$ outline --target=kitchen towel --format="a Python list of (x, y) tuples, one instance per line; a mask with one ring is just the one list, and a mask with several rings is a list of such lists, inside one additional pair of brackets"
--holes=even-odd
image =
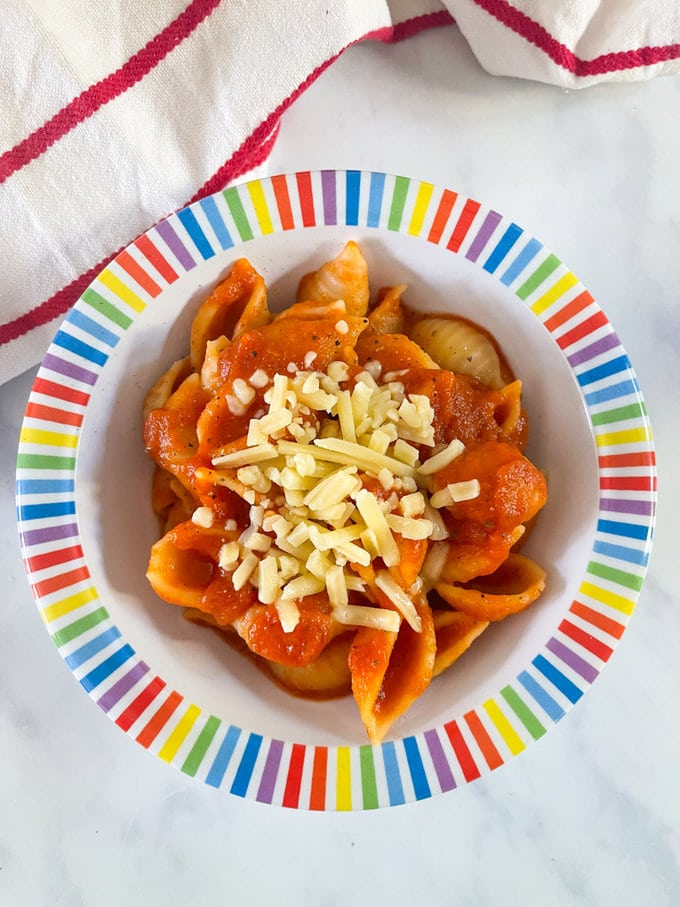
[(139, 234), (172, 211), (227, 184), (266, 159), (285, 109), (347, 48), (363, 41), (395, 42), (432, 27), (459, 28), (482, 66), (492, 74), (544, 81), (575, 89), (603, 80), (641, 79), (680, 71), (680, 16), (676, 4), (658, 0), (521, 0), (276, 0), (111, 0), (106, 4), (77, 0), (4, 0), (0, 36), (0, 223), (2, 227), (2, 289), (0, 299), (0, 383), (39, 362), (61, 318), (104, 265)]

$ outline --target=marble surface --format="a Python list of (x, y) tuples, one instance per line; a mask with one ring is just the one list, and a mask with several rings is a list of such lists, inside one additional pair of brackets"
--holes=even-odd
[(0, 388), (0, 451), (3, 465), (0, 564), (5, 590), (0, 615), (0, 762), (0, 902), (5, 906), (224, 903), (317, 905), (410, 903), (445, 904), (668, 905), (680, 903), (679, 660), (678, 470), (673, 467), (679, 436), (680, 223), (679, 134), (680, 81), (671, 79), (566, 92), (551, 87), (488, 77), (477, 65), (454, 28), (445, 28), (392, 47), (366, 45), (349, 50), (288, 112), (266, 171), (345, 166), (401, 172), (451, 186), (511, 215), (566, 260), (609, 314), (636, 368), (654, 427), (660, 470), (660, 506), (650, 571), (631, 625), (603, 674), (568, 717), (517, 759), (471, 785), (424, 802), (375, 813), (311, 814), (262, 806), (201, 786), (146, 753), (113, 726), (75, 683), (41, 624), (23, 574), (14, 522), (13, 471), (19, 425), (34, 371)]

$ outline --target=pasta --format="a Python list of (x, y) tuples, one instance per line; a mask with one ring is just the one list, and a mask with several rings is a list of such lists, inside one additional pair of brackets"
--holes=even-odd
[(415, 324), (412, 333), (412, 339), (428, 352), (440, 366), (458, 374), (474, 376), (490, 387), (500, 389), (507, 383), (502, 378), (500, 358), (490, 339), (481, 331), (460, 318), (423, 318)]
[(239, 259), (201, 305), (192, 323), (189, 356), (173, 364), (151, 388), (144, 405), (144, 444), (156, 464), (151, 496), (162, 534), (151, 550), (146, 577), (160, 598), (183, 608), (187, 619), (218, 629), (233, 646), (251, 656), (279, 684), (301, 696), (353, 695), (370, 742), (377, 744), (437, 675), (448, 669), (491, 624), (531, 605), (545, 589), (545, 570), (516, 550), (547, 496), (545, 476), (523, 454), (528, 430), (519, 381), (515, 380), (490, 336), (464, 319), (414, 314), (403, 305), (403, 285), (384, 289), (371, 307), (367, 266), (358, 244), (350, 241), (337, 257), (301, 280), (296, 301), (279, 315), (269, 312), (265, 282), (246, 259)]

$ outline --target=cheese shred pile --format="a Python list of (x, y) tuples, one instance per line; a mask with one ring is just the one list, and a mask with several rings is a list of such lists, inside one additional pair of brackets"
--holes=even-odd
[[(465, 446), (457, 439), (435, 448), (432, 407), (428, 396), (406, 393), (398, 371), (381, 375), (381, 364), (372, 362), (355, 375), (344, 362), (334, 361), (325, 372), (310, 370), (288, 375), (255, 371), (248, 381), (234, 382), (233, 409), (243, 415), (255, 397), (254, 388), (265, 388), (265, 406), (250, 419), (245, 448), (215, 451), (212, 461), (211, 481), (235, 489), (250, 506), (250, 523), (238, 538), (221, 545), (218, 565), (231, 574), (235, 591), (250, 584), (256, 588), (259, 602), (275, 605), (284, 632), (293, 632), (299, 620), (298, 600), (325, 591), (337, 623), (398, 632), (402, 618), (418, 633), (422, 627), (409, 591), (402, 589), (388, 570), (400, 563), (399, 539), (438, 541), (448, 536), (438, 508), (477, 497), (481, 488), (477, 479), (451, 484), (431, 495), (431, 477), (462, 453)], [(362, 571), (379, 557), (386, 567), (376, 572), (375, 583), (397, 610), (350, 603), (351, 591), (366, 592)], [(209, 508), (198, 507), (192, 521), (208, 528), (213, 517)], [(312, 366), (313, 354), (304, 361)]]

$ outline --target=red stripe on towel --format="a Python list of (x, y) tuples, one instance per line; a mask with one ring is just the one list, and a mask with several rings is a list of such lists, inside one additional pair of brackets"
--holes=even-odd
[(195, 29), (219, 4), (222, 0), (192, 0), (185, 10), (118, 69), (82, 92), (26, 138), (0, 156), (0, 183), (5, 181), (9, 176), (45, 152), (49, 147), (107, 103), (120, 95), (144, 77), (175, 48), (192, 33)]
[[(186, 204), (191, 203), (222, 188), (264, 161), (270, 153), (278, 134), (282, 114), (347, 48), (365, 40), (378, 40), (384, 43), (396, 43), (427, 29), (454, 24), (454, 20), (447, 11), (441, 11), (415, 17), (404, 22), (368, 33), (345, 47), (314, 70), (289, 97), (284, 100), (267, 119), (250, 134), (236, 151)], [(0, 324), (0, 347), (65, 314), (99, 273), (105, 267), (122, 251), (124, 246), (102, 260), (52, 296), (29, 311), (4, 324)]]
[(578, 77), (596, 76), (638, 67), (644, 67), (680, 58), (680, 44), (674, 44), (607, 53), (590, 60), (585, 60), (578, 57), (565, 45), (560, 42), (539, 23), (511, 5), (507, 0), (473, 0), (477, 5), (507, 27), (542, 51), (555, 63)]

